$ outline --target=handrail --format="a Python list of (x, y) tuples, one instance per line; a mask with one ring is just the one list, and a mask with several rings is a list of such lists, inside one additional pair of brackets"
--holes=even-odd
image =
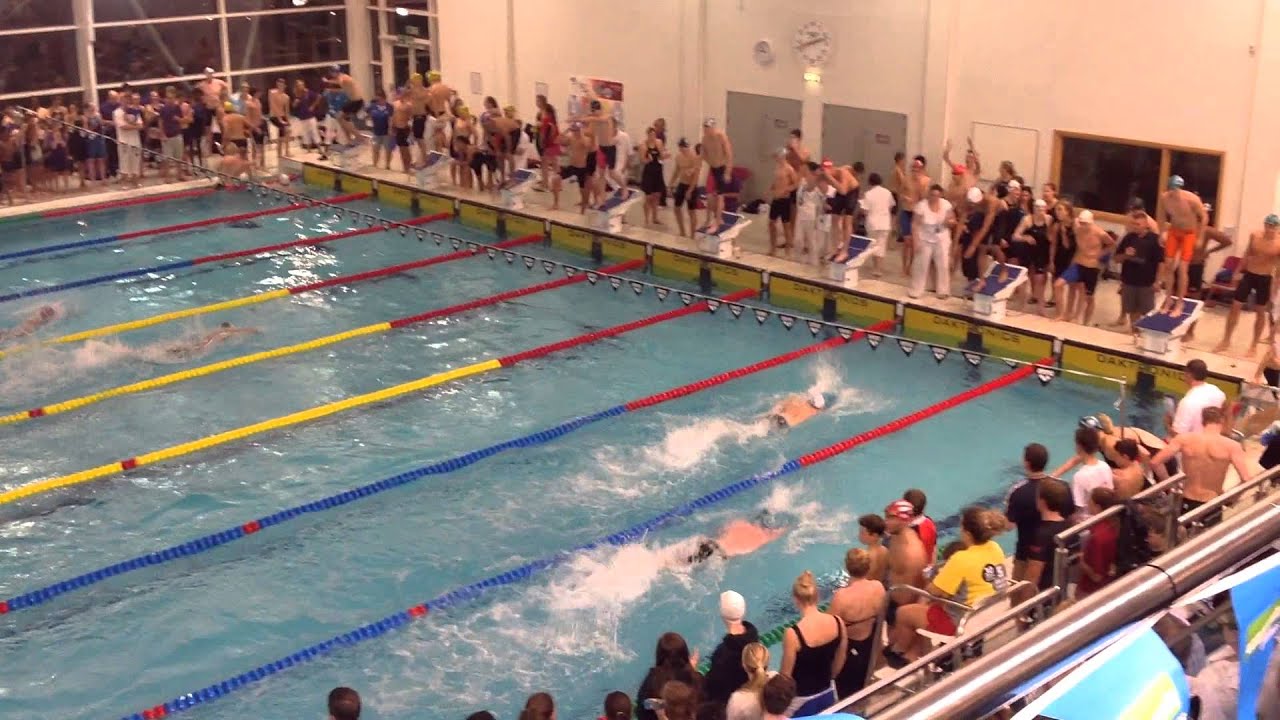
[[(1050, 604), (1058, 598), (1060, 590), (1054, 586), (1012, 607), (988, 626), (970, 634), (958, 635), (952, 640), (944, 643), (915, 661), (905, 666), (891, 677), (881, 680), (838, 702), (820, 713), (826, 715), (844, 710), (857, 703), (864, 702), (881, 691), (894, 686), (904, 678), (927, 668), (951, 655), (985, 639), (1011, 620), (1016, 621), (1039, 606)], [(1001, 597), (1008, 598), (1009, 589)]]
[(885, 602), (886, 606), (889, 598), (893, 592), (907, 592), (917, 596), (929, 602), (936, 602), (950, 607), (961, 612), (970, 612), (974, 610), (974, 607), (950, 599), (940, 597), (932, 594), (923, 589), (910, 585), (895, 585), (888, 588)]
[(1268, 492), (1263, 487), (1280, 479), (1280, 466), (1263, 471), (1246, 482), (1241, 483), (1199, 506), (1176, 518), (1178, 526), (1187, 530), (1190, 535), (1195, 535), (1204, 529), (1204, 518), (1214, 512), (1234, 503), (1242, 496), (1251, 490), (1256, 491), (1258, 501)]

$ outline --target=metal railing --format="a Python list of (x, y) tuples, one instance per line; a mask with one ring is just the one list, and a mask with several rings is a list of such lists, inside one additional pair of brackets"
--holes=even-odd
[[(1196, 536), (1205, 530), (1207, 519), (1215, 513), (1220, 513), (1228, 507), (1233, 506), (1247, 494), (1253, 492), (1253, 502), (1261, 501), (1280, 484), (1280, 465), (1269, 470), (1265, 470), (1248, 481), (1239, 484), (1202, 505), (1176, 518), (1177, 527), (1187, 538)], [(1176, 537), (1170, 536), (1170, 543), (1176, 541)]]

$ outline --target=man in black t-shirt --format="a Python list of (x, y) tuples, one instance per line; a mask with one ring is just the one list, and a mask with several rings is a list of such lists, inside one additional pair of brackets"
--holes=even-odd
[[(1073, 505), (1070, 487), (1064, 482), (1055, 478), (1047, 477), (1040, 480), (1037, 501), (1040, 519), (1036, 538), (1028, 548), (1028, 559), (1026, 564), (1025, 577), (1038, 591), (1047, 589), (1052, 586), (1056, 546), (1055, 536), (1072, 525), (1067, 519), (1073, 511)], [(1032, 594), (1026, 592), (1024, 599)]]
[(1155, 308), (1155, 285), (1164, 257), (1159, 235), (1151, 230), (1145, 219), (1145, 213), (1135, 212), (1131, 214), (1128, 232), (1120, 242), (1116, 250), (1117, 256), (1123, 263), (1121, 271), (1121, 312), (1115, 327), (1134, 329), (1134, 323)]
[(1050, 458), (1046, 447), (1038, 443), (1031, 443), (1024, 448), (1023, 463), (1026, 476), (1011, 489), (1007, 499), (1006, 516), (1010, 524), (1016, 527), (1017, 533), (1013, 570), (1013, 581), (1025, 579), (1026, 565), (1030, 557), (1029, 549), (1037, 537), (1041, 518), (1037, 503), (1040, 481), (1047, 477), (1044, 471)]

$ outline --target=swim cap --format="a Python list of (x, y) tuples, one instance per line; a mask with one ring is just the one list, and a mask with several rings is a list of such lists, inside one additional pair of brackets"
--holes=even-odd
[(412, 83), (413, 81), (422, 82), (423, 78), (422, 74), (414, 72), (409, 78)]
[(972, 203), (979, 203), (983, 198), (983, 191), (977, 187), (971, 187), (966, 194), (966, 199)]
[(952, 166), (953, 175), (957, 176), (964, 175), (967, 170), (966, 166), (959, 163), (957, 163)]
[(224, 102), (224, 110), (227, 112), (234, 112), (235, 108), (234, 104), (230, 101)]
[(823, 393), (814, 391), (809, 396), (809, 404), (817, 410), (823, 410), (826, 406), (826, 399)]
[(1084, 416), (1079, 419), (1078, 423), (1080, 427), (1087, 428), (1100, 431), (1102, 428), (1102, 424), (1096, 416)]
[(737, 622), (742, 620), (745, 615), (745, 600), (741, 594), (735, 591), (724, 591), (720, 596), (720, 613), (722, 618), (727, 621)]
[(1168, 187), (1171, 189), (1180, 189), (1184, 187), (1185, 183), (1184, 179), (1179, 175), (1170, 175), (1168, 182)]
[(1269, 226), (1273, 226), (1280, 225), (1280, 215), (1279, 215), (1273, 213), (1266, 216), (1264, 220), (1264, 224)]
[(710, 128), (715, 127), (716, 123), (715, 118), (705, 118), (703, 125), (704, 128)]
[(438, 71), (429, 71), (426, 76), (428, 81), (432, 83), (437, 83), (441, 81), (442, 77), (441, 73)]
[(1089, 224), (1093, 223), (1094, 217), (1092, 212), (1088, 210), (1084, 210), (1079, 213), (1078, 217), (1078, 221), (1083, 224)]
[(779, 148), (775, 153), (775, 157), (779, 159), (783, 159), (787, 156), (787, 152), (786, 148)]
[(1047, 203), (1043, 198), (1039, 198), (1034, 201), (1033, 206), (1039, 208), (1043, 208), (1047, 207)]
[(516, 107), (513, 105), (509, 105), (504, 107), (504, 112), (515, 114), (516, 112)]
[(1020, 182), (1016, 180), (1010, 180), (1006, 186), (1009, 191), (1019, 190), (1023, 187)]
[(211, 67), (205, 67), (203, 71), (207, 74), (212, 74), (216, 71)]
[(689, 147), (689, 143), (687, 139), (682, 136), (677, 143), (678, 147)]
[(911, 503), (905, 500), (898, 500), (889, 504), (885, 509), (885, 516), (897, 518), (901, 520), (913, 520), (915, 515), (914, 507)]
[(829, 159), (824, 158), (820, 166), (824, 169), (832, 169), (834, 166), (833, 162)]

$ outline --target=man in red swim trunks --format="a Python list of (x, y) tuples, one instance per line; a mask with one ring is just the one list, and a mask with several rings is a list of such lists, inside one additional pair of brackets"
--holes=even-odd
[[(1168, 180), (1168, 190), (1161, 196), (1160, 231), (1165, 237), (1165, 262), (1162, 268), (1163, 283), (1168, 295), (1163, 310), (1166, 314), (1175, 315), (1180, 314), (1188, 286), (1188, 268), (1195, 252), (1197, 242), (1207, 224), (1207, 212), (1203, 203), (1197, 195), (1184, 189), (1184, 181), (1181, 176), (1173, 175)], [(1175, 264), (1177, 269), (1176, 289), (1171, 280)]]

